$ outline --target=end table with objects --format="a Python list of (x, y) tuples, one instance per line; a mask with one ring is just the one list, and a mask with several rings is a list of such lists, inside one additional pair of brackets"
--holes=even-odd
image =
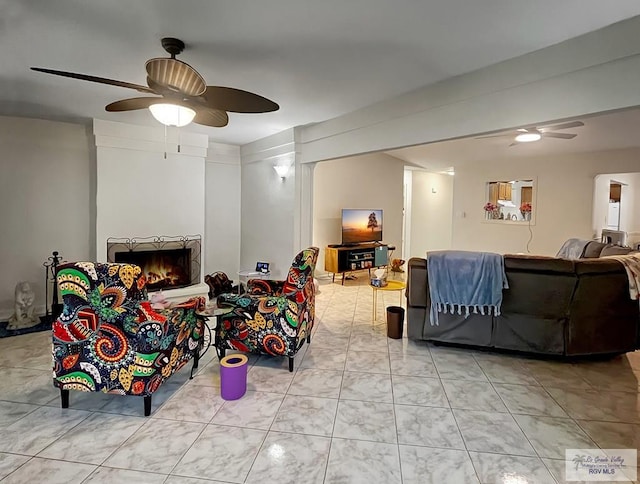
[(271, 275), (270, 271), (265, 272), (261, 271), (249, 270), (239, 270), (238, 273), (239, 279), (238, 290), (238, 294), (242, 293), (241, 292), (241, 288), (243, 287), (242, 282), (242, 278), (244, 278), (245, 286), (249, 279), (268, 279)]
[(406, 283), (403, 281), (389, 280), (386, 286), (382, 287), (377, 287), (369, 284), (373, 291), (373, 301), (372, 318), (372, 322), (375, 323), (377, 319), (377, 311), (378, 291), (399, 291), (399, 306), (402, 306), (402, 292), (406, 287)]

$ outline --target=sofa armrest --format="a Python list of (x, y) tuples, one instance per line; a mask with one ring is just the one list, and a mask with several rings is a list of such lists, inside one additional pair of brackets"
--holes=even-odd
[(251, 279), (247, 281), (247, 292), (253, 295), (265, 295), (278, 296), (282, 295), (282, 292), (285, 282), (284, 280), (273, 280), (255, 279)]
[(408, 263), (407, 294), (407, 302), (408, 306), (419, 307), (428, 307), (429, 303), (428, 286), (427, 260), (422, 258), (411, 258)]

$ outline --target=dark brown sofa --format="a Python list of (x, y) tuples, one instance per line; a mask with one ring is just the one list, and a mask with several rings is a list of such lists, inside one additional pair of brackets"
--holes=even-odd
[(505, 255), (504, 259), (509, 288), (503, 291), (502, 315), (498, 316), (473, 314), (466, 318), (462, 315), (439, 313), (439, 325), (433, 327), (429, 321), (430, 298), (428, 289), (427, 260), (420, 258), (410, 258), (408, 265), (407, 309), (407, 331), (410, 339), (469, 345), (542, 354), (573, 356), (599, 354), (617, 354), (635, 350), (639, 345), (640, 312), (638, 302), (629, 298), (627, 274), (620, 262), (610, 259), (590, 258), (571, 260), (537, 256)]

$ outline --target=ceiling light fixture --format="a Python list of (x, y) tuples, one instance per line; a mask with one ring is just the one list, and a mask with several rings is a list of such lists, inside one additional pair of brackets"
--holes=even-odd
[(156, 120), (166, 126), (171, 126), (182, 127), (187, 125), (192, 122), (196, 114), (194, 110), (184, 106), (168, 103), (159, 103), (149, 106), (149, 109)]
[(515, 141), (520, 142), (532, 142), (540, 140), (541, 138), (542, 137), (540, 133), (532, 132), (528, 132), (519, 134), (515, 137)]

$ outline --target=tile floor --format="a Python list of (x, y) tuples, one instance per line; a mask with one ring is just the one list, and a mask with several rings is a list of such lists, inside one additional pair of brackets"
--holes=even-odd
[[(304, 347), (297, 356), (295, 373), (288, 373), (286, 359), (250, 357), (249, 392), (239, 401), (226, 402), (219, 397), (218, 365), (211, 349), (193, 381), (185, 370), (172, 377), (154, 396), (152, 417), (144, 418), (141, 398), (71, 392), (71, 409), (60, 410), (58, 391), (51, 385), (49, 334), (40, 333), (0, 340), (0, 481), (8, 483), (206, 483), (405, 483), (504, 483), (512, 484), (564, 482), (564, 448), (638, 448), (640, 444), (640, 413), (638, 383), (640, 352), (607, 361), (569, 364), (443, 347), (409, 341), (386, 339), (384, 323), (371, 323), (372, 295), (369, 287), (350, 280), (345, 287), (324, 282), (318, 295), (316, 329), (310, 347)], [(398, 305), (398, 293), (381, 293), (387, 304)]]

